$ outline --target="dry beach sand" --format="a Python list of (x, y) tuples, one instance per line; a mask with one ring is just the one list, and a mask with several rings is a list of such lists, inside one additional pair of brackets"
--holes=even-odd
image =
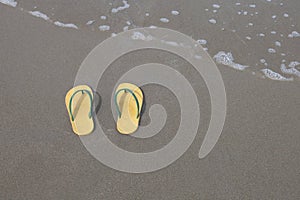
[[(165, 200), (226, 199), (298, 199), (300, 195), (300, 133), (299, 113), (300, 109), (299, 68), (300, 39), (295, 32), (299, 33), (300, 1), (294, 0), (226, 1), (148, 1), (129, 0), (127, 8), (121, 1), (64, 1), (52, 0), (40, 2), (34, 0), (18, 1), (15, 7), (6, 5), (15, 1), (1, 1), (0, 6), (0, 199), (161, 199)], [(185, 33), (201, 43), (212, 57), (221, 52), (231, 52), (235, 63), (217, 63), (223, 78), (227, 96), (227, 115), (222, 135), (211, 153), (203, 160), (198, 159), (198, 152), (206, 132), (210, 117), (210, 99), (204, 82), (184, 60), (173, 55), (152, 50), (143, 50), (125, 55), (114, 62), (101, 80), (96, 90), (101, 96), (101, 105), (97, 118), (110, 139), (121, 148), (136, 152), (151, 151), (160, 148), (171, 140), (180, 121), (178, 103), (170, 91), (157, 85), (147, 85), (142, 87), (147, 99), (147, 104), (141, 125), (149, 124), (149, 107), (156, 103), (163, 105), (168, 113), (168, 119), (163, 129), (151, 139), (144, 140), (120, 136), (116, 131), (110, 108), (110, 99), (114, 84), (122, 74), (134, 66), (155, 60), (175, 68), (188, 78), (200, 101), (201, 113), (200, 127), (195, 140), (186, 153), (175, 162), (166, 168), (155, 172), (143, 174), (132, 174), (116, 171), (97, 161), (85, 148), (78, 137), (72, 133), (64, 103), (64, 95), (73, 85), (78, 68), (87, 55), (93, 48), (112, 34), (137, 27), (147, 27), (152, 25), (169, 28)], [(272, 70), (270, 77), (264, 74), (264, 69)], [(250, 66), (243, 70), (235, 69), (236, 66)], [(32, 15), (29, 11), (39, 11), (38, 17)]]

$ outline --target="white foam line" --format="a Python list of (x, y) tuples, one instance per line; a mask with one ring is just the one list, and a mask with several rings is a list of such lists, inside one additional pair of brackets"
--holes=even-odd
[(260, 33), (259, 35), (260, 37), (264, 37), (266, 35), (264, 33)]
[(276, 53), (276, 50), (272, 48), (268, 48), (268, 52), (272, 54)]
[(198, 42), (196, 43), (199, 43), (201, 45), (206, 45), (207, 43), (208, 42), (204, 39), (200, 39), (196, 41)]
[(77, 29), (79, 28), (74, 24), (70, 23), (65, 24), (67, 23), (63, 23), (59, 21), (55, 21), (54, 24), (57, 26), (68, 28), (72, 28)]
[(292, 78), (287, 78), (283, 76), (278, 73), (271, 70), (271, 69), (266, 68), (261, 70), (267, 78), (274, 80), (285, 81), (291, 81), (294, 79)]
[(15, 7), (17, 6), (17, 2), (14, 0), (0, 0), (0, 3), (10, 6)]
[(101, 25), (98, 27), (100, 31), (106, 31), (110, 30), (110, 26), (108, 25)]
[(41, 18), (47, 21), (48, 20), (50, 19), (47, 15), (39, 11), (29, 11), (30, 14), (36, 17)]
[(296, 61), (294, 61), (289, 64), (289, 68), (287, 68), (285, 64), (281, 64), (281, 67), (280, 68), (283, 73), (288, 74), (293, 74), (299, 77), (300, 77), (300, 71), (295, 68), (298, 65), (300, 65), (300, 63)]
[(160, 18), (160, 21), (164, 23), (168, 23), (170, 20), (166, 18)]
[(146, 36), (142, 33), (137, 31), (135, 31), (131, 37), (133, 40), (138, 40), (149, 41), (153, 40), (153, 37), (150, 35)]
[(277, 41), (275, 43), (276, 46), (281, 47), (281, 42)]
[(260, 62), (263, 64), (266, 63), (266, 60), (262, 58), (261, 60), (260, 58)]
[[(68, 23), (63, 23), (59, 21), (54, 21), (50, 19), (50, 17), (43, 13), (39, 11), (27, 11), (22, 8), (20, 8), (20, 10), (30, 14), (31, 15), (35, 17), (37, 17), (54, 24), (55, 25), (60, 27), (69, 28), (78, 29), (78, 26), (74, 25), (76, 24)], [(17, 2), (14, 0), (0, 0), (0, 4), (1, 3), (14, 7), (18, 6), (17, 5)], [(90, 21), (86, 24), (91, 24), (92, 22)], [(35, 7), (36, 9), (36, 6)]]
[(213, 24), (216, 24), (217, 21), (216, 20), (212, 18), (213, 19), (209, 19), (209, 22)]
[(170, 12), (173, 14), (171, 15), (179, 15), (180, 14), (179, 11), (175, 10), (174, 10)]
[(220, 5), (218, 4), (213, 4), (212, 7), (215, 8), (219, 9), (220, 7)]
[(116, 8), (112, 8), (111, 12), (114, 13), (116, 13), (125, 9), (129, 8), (130, 6), (128, 3), (128, 1), (124, 0), (122, 1), (124, 5)]
[[(28, 11), (30, 12), (27, 12), (33, 16), (43, 19), (46, 21), (50, 21), (48, 22), (52, 23), (57, 26), (67, 28), (71, 28), (78, 29), (78, 28), (75, 24), (69, 23), (63, 23), (59, 21), (57, 21), (53, 22), (47, 15), (39, 11)], [(94, 21), (90, 21), (86, 24), (92, 24), (93, 22)]]
[(295, 38), (293, 37), (297, 38), (295, 37), (300, 37), (300, 35), (297, 31), (293, 31), (287, 36), (290, 38)]
[(292, 61), (291, 63), (290, 61), (289, 67), (293, 67), (294, 68), (299, 65), (300, 65), (300, 62), (296, 61)]
[(242, 70), (241, 71), (250, 66), (243, 65), (233, 62), (234, 60), (233, 56), (231, 52), (226, 53), (223, 51), (221, 51), (219, 52), (213, 57), (216, 61), (217, 63), (222, 64), (226, 66), (228, 66), (238, 70)]
[(86, 25), (90, 25), (94, 23), (96, 21), (94, 20), (89, 20), (86, 24)]

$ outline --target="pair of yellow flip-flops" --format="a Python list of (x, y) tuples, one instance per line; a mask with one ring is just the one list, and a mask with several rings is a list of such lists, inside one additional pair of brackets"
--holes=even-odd
[[(120, 133), (125, 134), (130, 134), (136, 131), (139, 125), (140, 116), (143, 103), (143, 94), (140, 88), (135, 85), (128, 83), (121, 83), (116, 90), (114, 99), (117, 111), (118, 112), (117, 129)], [(89, 134), (94, 130), (93, 111), (93, 101), (94, 97), (92, 89), (86, 85), (80, 85), (73, 88), (68, 91), (65, 98), (65, 102), (68, 112), (73, 131), (75, 133), (79, 135), (85, 135)]]

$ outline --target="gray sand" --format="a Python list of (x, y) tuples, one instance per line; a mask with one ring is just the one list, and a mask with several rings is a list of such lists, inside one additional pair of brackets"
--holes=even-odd
[[(77, 30), (60, 28), (19, 10), (0, 4), (0, 122), (0, 199), (156, 199), (172, 200), (203, 199), (299, 199), (300, 195), (300, 145), (299, 122), (300, 98), (299, 81), (285, 82), (263, 79), (250, 73), (237, 71), (224, 66), (218, 65), (224, 80), (228, 101), (226, 122), (221, 137), (211, 153), (203, 160), (198, 160), (198, 152), (208, 126), (210, 111), (210, 102), (204, 82), (191, 71), (182, 71), (190, 80), (200, 100), (201, 114), (200, 127), (195, 141), (183, 156), (167, 168), (147, 174), (132, 174), (120, 172), (109, 168), (99, 162), (88, 153), (77, 136), (72, 133), (64, 103), (64, 97), (67, 90), (72, 87), (78, 69), (82, 61), (93, 48), (111, 34), (85, 28)], [(110, 96), (114, 82), (123, 73), (118, 67), (123, 66), (124, 70), (153, 58), (170, 65), (173, 59), (171, 55), (157, 56), (157, 52), (149, 50), (148, 52), (138, 52), (139, 59), (134, 59), (134, 54), (116, 60), (96, 90), (102, 96), (102, 103), (97, 118), (106, 130), (115, 129), (110, 109)], [(150, 141), (124, 138), (110, 132), (109, 137), (116, 144), (131, 151), (152, 151), (167, 143), (172, 138), (173, 126), (179, 120), (176, 116), (178, 103), (172, 100), (172, 93), (167, 91), (158, 101), (171, 113), (163, 130)], [(142, 88), (147, 97), (147, 107), (141, 125), (149, 124), (148, 109), (151, 104), (158, 103), (154, 95), (163, 94), (164, 89), (156, 85), (149, 85)], [(235, 50), (241, 48), (235, 55), (236, 58), (250, 64), (243, 56), (245, 49), (237, 44), (222, 40), (208, 51), (213, 55), (221, 48), (230, 47)], [(194, 22), (184, 22), (182, 18), (181, 25), (169, 23), (167, 27), (187, 33), (192, 32)], [(219, 38), (216, 30), (205, 34), (208, 41)], [(290, 50), (297, 60), (299, 51), (294, 44), (290, 44)], [(299, 18), (292, 6), (300, 6), (296, 0), (290, 6), (290, 13)], [(156, 11), (163, 13), (168, 4), (163, 3)], [(194, 6), (176, 2), (173, 6), (190, 7)], [(74, 15), (70, 20), (84, 24)], [(148, 3), (148, 7), (155, 11), (155, 3)], [(34, 4), (24, 3), (23, 7), (27, 9)], [(253, 52), (262, 50), (247, 46)], [(55, 7), (66, 6), (56, 3)], [(51, 5), (44, 3), (44, 9)], [(179, 60), (175, 67), (183, 62)], [(144, 25), (151, 25), (147, 20)]]

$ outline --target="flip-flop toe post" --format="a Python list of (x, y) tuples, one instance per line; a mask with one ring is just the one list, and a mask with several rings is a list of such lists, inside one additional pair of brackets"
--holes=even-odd
[(94, 127), (94, 123), (92, 113), (93, 98), (94, 98), (92, 90), (89, 86), (85, 85), (79, 85), (69, 90), (66, 95), (65, 100), (66, 107), (68, 112), (73, 131), (75, 133), (78, 135), (85, 135), (89, 134), (93, 131)]
[(118, 116), (117, 125), (117, 129), (119, 133), (124, 134), (130, 134), (134, 132), (138, 129), (143, 102), (143, 93), (141, 89), (135, 85), (130, 83), (121, 83), (117, 88), (115, 94), (115, 103), (117, 111)]

